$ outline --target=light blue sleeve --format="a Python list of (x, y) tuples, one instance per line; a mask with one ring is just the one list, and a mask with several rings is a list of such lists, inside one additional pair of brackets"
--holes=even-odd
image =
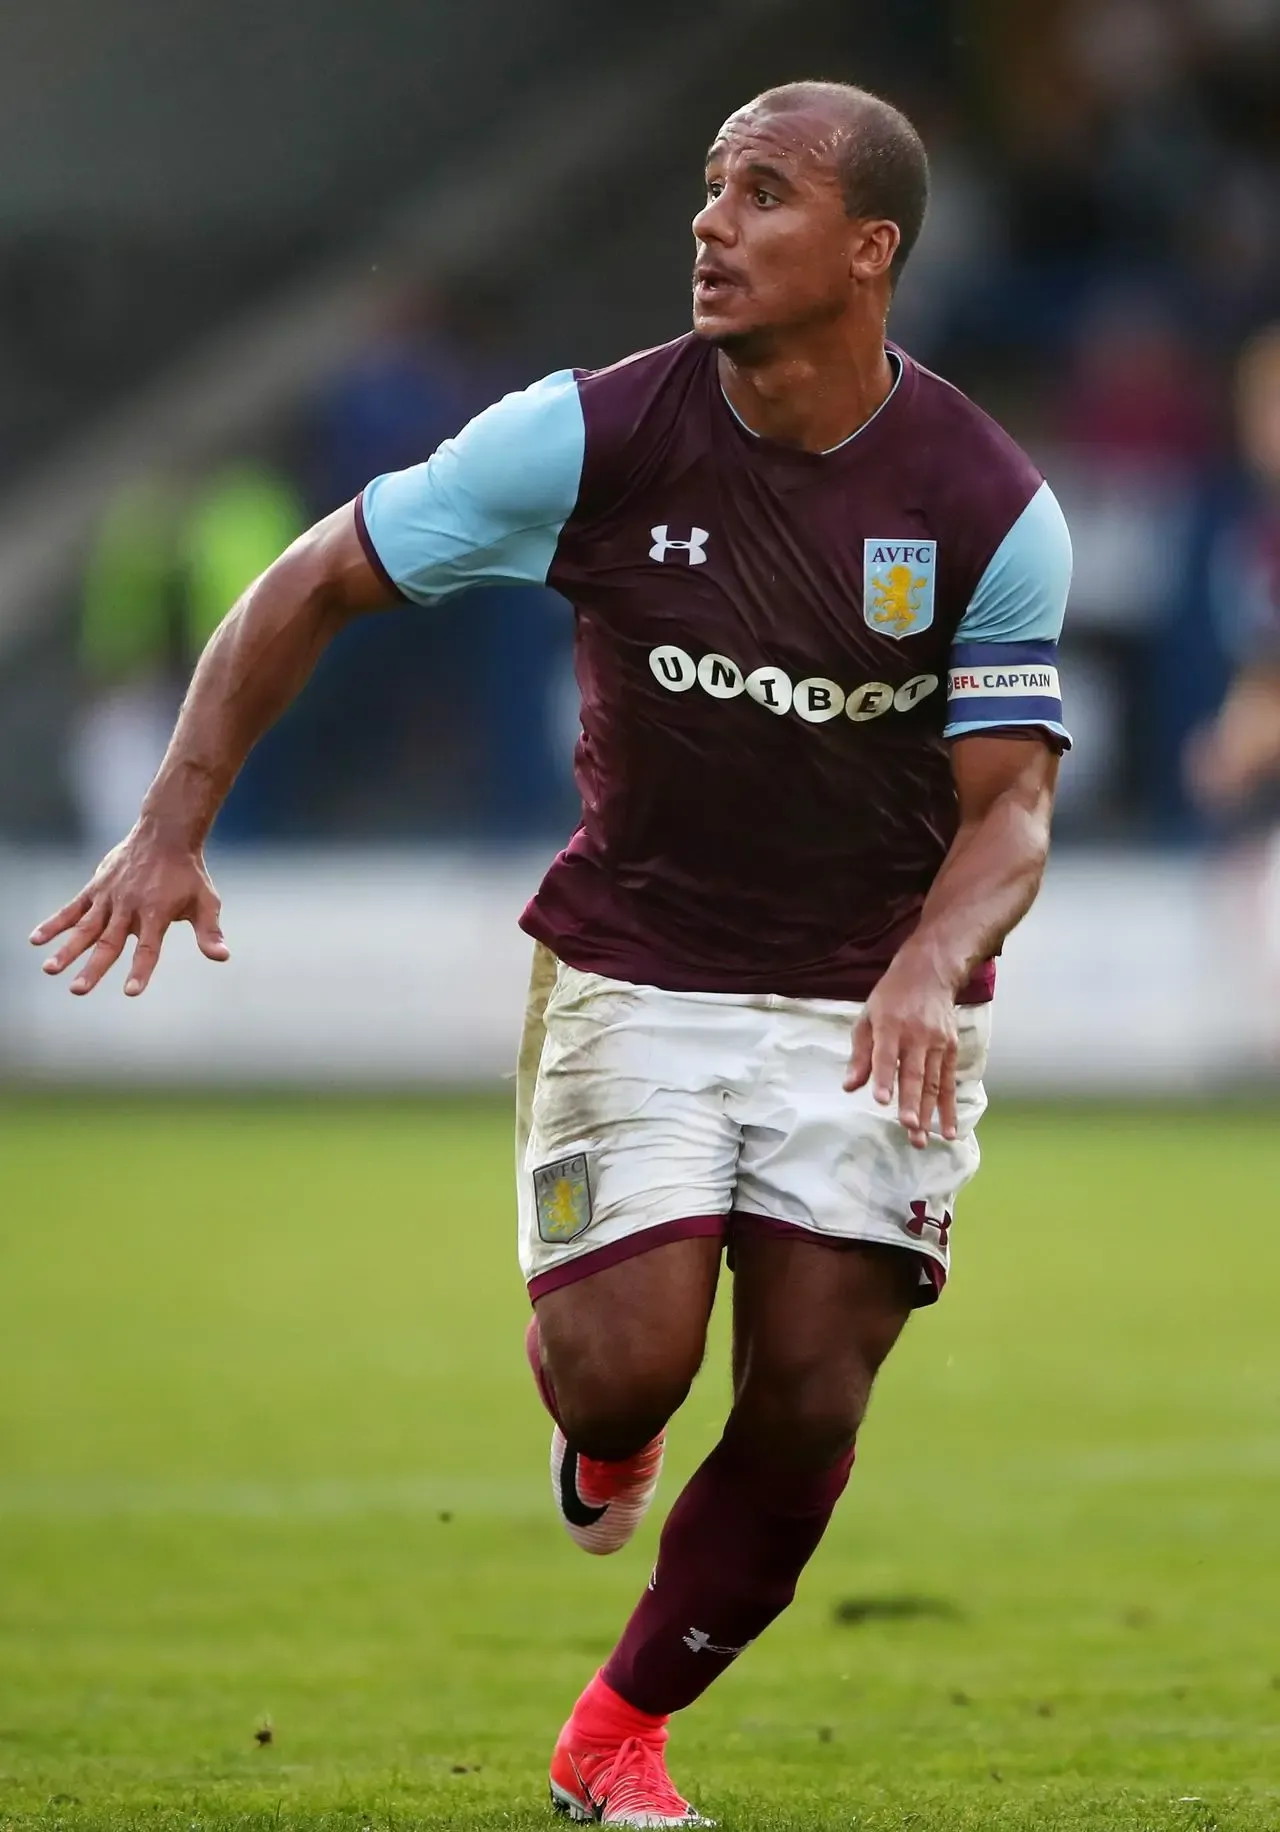
[(420, 604), (432, 604), (480, 582), (544, 584), (564, 525), (577, 501), (585, 449), (584, 418), (573, 371), (552, 374), (522, 392), (510, 394), (481, 413), (424, 463), (373, 479), (356, 503), (357, 528), (372, 564), (401, 595)]
[(958, 626), (950, 660), (946, 736), (952, 739), (995, 728), (1024, 725), (1045, 730), (1064, 748), (1071, 742), (1064, 723), (1056, 652), (1072, 576), (1072, 546), (1065, 518), (1049, 485), (1044, 483), (1005, 537), (985, 571)]
[(1048, 483), (1044, 483), (1008, 532), (982, 576), (956, 632), (956, 643), (1057, 641), (1061, 633), (1073, 568), (1071, 540), (1065, 517)]

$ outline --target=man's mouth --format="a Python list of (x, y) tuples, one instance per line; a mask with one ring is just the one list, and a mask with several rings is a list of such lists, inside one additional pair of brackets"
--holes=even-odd
[(729, 270), (711, 262), (700, 262), (695, 265), (693, 276), (695, 292), (701, 297), (708, 298), (722, 295), (730, 289), (740, 284), (738, 277)]

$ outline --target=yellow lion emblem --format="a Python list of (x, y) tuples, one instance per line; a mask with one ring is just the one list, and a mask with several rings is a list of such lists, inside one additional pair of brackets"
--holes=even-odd
[(872, 609), (873, 621), (878, 624), (891, 624), (899, 634), (911, 628), (916, 621), (921, 607), (921, 595), (928, 584), (928, 578), (914, 575), (906, 564), (896, 564), (882, 577), (875, 577), (872, 581), (875, 597)]
[(556, 1181), (551, 1197), (546, 1206), (546, 1220), (555, 1234), (570, 1234), (578, 1228), (581, 1222), (582, 1185), (562, 1176)]

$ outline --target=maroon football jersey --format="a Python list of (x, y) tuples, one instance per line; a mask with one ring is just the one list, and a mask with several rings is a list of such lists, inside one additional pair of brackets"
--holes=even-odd
[[(953, 387), (894, 350), (898, 380), (886, 404), (857, 434), (829, 453), (812, 454), (755, 437), (723, 396), (714, 348), (690, 335), (595, 373), (567, 372), (540, 385), (557, 418), (536, 419), (530, 390), (484, 415), (418, 472), (377, 480), (364, 495), (359, 522), (371, 556), (405, 594), (429, 603), (475, 578), (544, 576), (574, 606), (582, 730), (575, 763), (583, 820), (520, 919), (525, 929), (576, 968), (671, 989), (864, 999), (912, 929), (957, 827), (948, 736), (1023, 725), (1064, 744), (1054, 651), (1071, 564), (1064, 524), (1040, 473), (1004, 432)], [(558, 513), (544, 476), (568, 465), (576, 472)], [(991, 996), (990, 964), (964, 990), (968, 1002)], [(525, 467), (512, 455), (537, 426), (542, 430)], [(544, 559), (529, 561), (528, 542), (542, 539)]]

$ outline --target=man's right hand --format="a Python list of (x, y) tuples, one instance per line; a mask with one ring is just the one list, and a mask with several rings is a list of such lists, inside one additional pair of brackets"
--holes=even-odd
[(42, 965), (47, 975), (58, 975), (92, 948), (93, 952), (69, 988), (74, 995), (88, 994), (122, 955), (130, 937), (138, 937), (124, 990), (128, 997), (143, 993), (154, 971), (169, 925), (184, 920), (192, 925), (200, 951), (211, 961), (226, 961), (230, 955), (219, 926), (220, 902), (204, 864), (202, 852), (162, 838), (140, 821), (122, 843), (107, 854), (83, 892), (37, 927), (30, 937), (33, 946), (42, 946), (61, 934), (67, 939)]

